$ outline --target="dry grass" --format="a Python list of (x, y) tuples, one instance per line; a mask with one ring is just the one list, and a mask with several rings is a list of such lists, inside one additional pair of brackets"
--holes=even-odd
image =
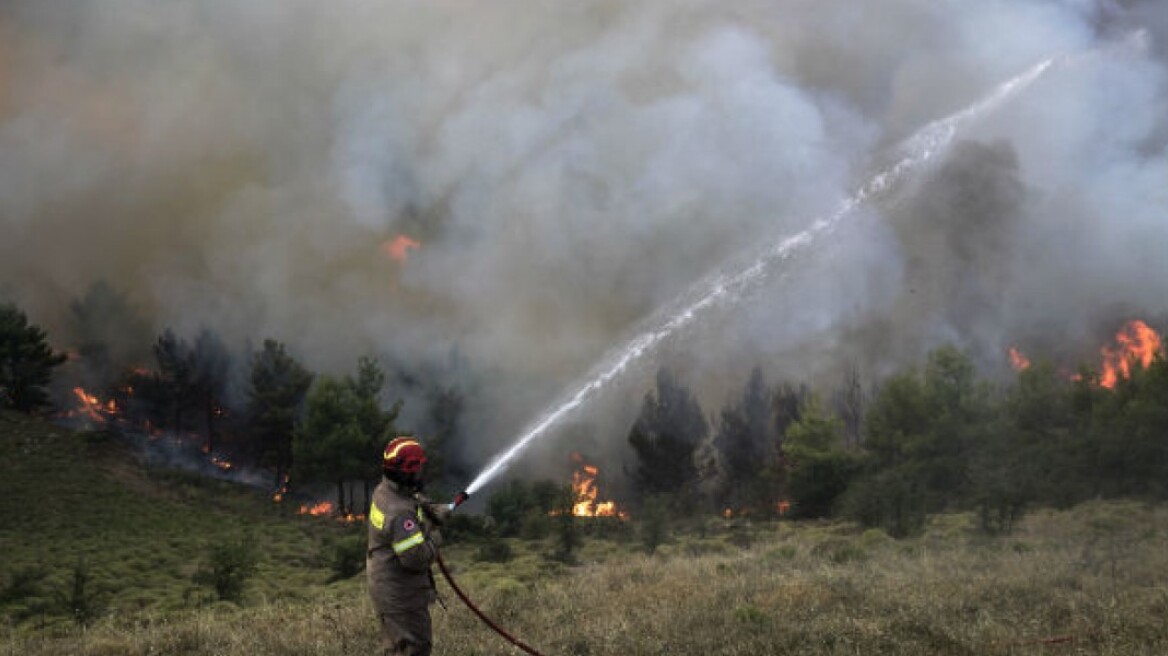
[[(636, 545), (590, 541), (582, 554), (583, 566), (555, 566), (538, 555), (545, 545), (518, 545), (519, 557), (508, 565), (473, 564), (470, 547), (452, 547), (447, 556), (465, 590), (497, 621), (546, 654), (604, 655), (695, 654), (1168, 654), (1168, 508), (1109, 503), (1088, 505), (1068, 512), (1042, 512), (1026, 519), (1014, 536), (991, 540), (972, 534), (967, 516), (935, 518), (926, 536), (898, 543), (877, 532), (863, 533), (845, 525), (775, 525), (740, 529), (705, 538), (680, 538), (652, 557), (635, 551)], [(3, 654), (220, 654), (231, 655), (375, 653), (374, 623), (360, 576), (307, 602), (266, 604), (243, 609), (225, 606), (177, 615), (106, 619), (84, 633), (10, 638), (0, 644)], [(449, 610), (435, 609), (436, 654), (519, 654), (477, 621), (442, 584)]]

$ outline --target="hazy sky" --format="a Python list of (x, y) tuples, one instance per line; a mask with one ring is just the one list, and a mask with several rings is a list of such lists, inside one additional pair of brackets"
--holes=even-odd
[[(750, 247), (797, 232), (859, 187), (889, 157), (888, 148), (930, 121), (966, 107), (1001, 83), (1047, 57), (1064, 58), (1026, 93), (970, 128), (942, 161), (887, 202), (862, 209), (825, 244), (815, 244), (735, 311), (711, 319), (649, 364), (675, 363), (714, 405), (739, 388), (755, 363), (775, 379), (828, 381), (851, 362), (873, 375), (919, 359), (927, 349), (947, 341), (972, 350), (985, 367), (1001, 366), (1007, 345), (1079, 354), (1131, 315), (1162, 321), (1168, 308), (1168, 13), (1161, 2), (1070, 0), (840, 0), (511, 2), (251, 0), (116, 0), (56, 2), (10, 0), (0, 5), (0, 290), (68, 346), (68, 303), (101, 278), (126, 294), (156, 330), (214, 328), (235, 344), (275, 337), (314, 370), (347, 372), (364, 352), (412, 360), (442, 357), (454, 347), (490, 376), (491, 410), (475, 417), (484, 434), (505, 439), (636, 329), (638, 322)], [(396, 262), (383, 246), (400, 234), (421, 243)]]

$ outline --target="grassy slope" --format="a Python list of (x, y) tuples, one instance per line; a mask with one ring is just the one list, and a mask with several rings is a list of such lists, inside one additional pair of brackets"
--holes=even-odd
[[(472, 546), (450, 546), (446, 554), (464, 588), (499, 622), (547, 654), (1079, 654), (1168, 654), (1168, 508), (1100, 502), (1068, 512), (1034, 512), (1011, 537), (989, 540), (973, 534), (969, 516), (939, 516), (921, 538), (899, 542), (842, 524), (778, 524), (730, 528), (716, 521), (705, 534), (680, 536), (652, 557), (639, 552), (635, 542), (588, 539), (579, 555), (582, 565), (569, 568), (546, 559), (550, 544), (512, 541), (517, 558), (506, 564), (474, 563)], [(117, 476), (97, 486), (104, 502), (130, 503), (136, 512), (119, 520), (132, 534), (86, 530), (93, 559), (104, 549), (133, 556), (115, 558), (101, 565), (120, 576), (146, 576), (122, 561), (163, 559), (165, 570), (189, 568), (208, 532), (225, 531), (243, 521), (255, 525), (283, 551), (268, 560), (246, 608), (218, 605), (175, 613), (157, 609), (107, 617), (86, 632), (30, 632), (0, 641), (0, 654), (342, 654), (375, 652), (373, 617), (360, 578), (323, 587), (324, 570), (311, 568), (322, 524), (281, 516), (267, 504), (227, 495), (228, 503), (201, 490), (139, 492)], [(518, 654), (487, 630), (440, 584), (450, 609), (434, 609), (437, 654)], [(14, 539), (24, 559), (36, 551), (36, 536), (71, 530), (67, 519), (22, 519), (24, 528), (12, 531), (7, 519), (25, 507), (5, 502), (0, 540), (6, 552)], [(173, 606), (185, 575), (169, 574), (158, 582)], [(82, 504), (99, 509), (99, 500), (56, 501), (58, 513)], [(313, 582), (299, 594), (281, 578)], [(6, 471), (3, 478), (27, 479), (31, 474)], [(4, 492), (14, 483), (0, 480)], [(42, 468), (43, 477), (60, 476)]]
[(0, 534), (0, 588), (7, 587), (15, 574), (33, 568), (47, 573), (35, 594), (0, 605), (0, 618), (22, 630), (69, 623), (54, 608), (57, 595), (68, 592), (76, 564), (85, 563), (104, 609), (115, 614), (144, 610), (170, 611), (205, 606), (212, 592), (191, 582), (192, 575), (206, 558), (209, 546), (251, 535), (263, 552), (258, 572), (248, 589), (246, 601), (308, 598), (330, 575), (324, 544), (343, 529), (329, 521), (293, 516), (291, 509), (274, 504), (264, 495), (238, 486), (181, 474), (144, 471), (119, 443), (99, 434), (81, 434), (14, 414), (0, 415)]

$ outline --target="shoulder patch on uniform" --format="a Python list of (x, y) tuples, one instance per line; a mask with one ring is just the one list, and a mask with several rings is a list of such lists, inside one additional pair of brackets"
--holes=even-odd
[(377, 507), (376, 503), (371, 503), (369, 515), (369, 521), (376, 529), (381, 530), (384, 528), (385, 517), (383, 512)]

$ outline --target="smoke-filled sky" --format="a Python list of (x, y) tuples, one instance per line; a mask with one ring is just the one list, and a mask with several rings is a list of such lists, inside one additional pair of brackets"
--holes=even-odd
[[(1048, 56), (1064, 57), (1029, 89), (958, 136), (959, 144), (891, 201), (862, 208), (825, 243), (811, 246), (754, 295), (663, 353), (716, 405), (738, 388), (756, 363), (774, 379), (826, 380), (853, 363), (875, 376), (947, 341), (970, 349), (991, 368), (1012, 342), (1037, 350), (1085, 347), (1130, 315), (1168, 317), (1168, 9), (1162, 0), (765, 0), (525, 1), (103, 0), (99, 2), (7, 1), (0, 5), (0, 292), (68, 347), (68, 304), (101, 279), (126, 295), (156, 331), (214, 329), (232, 343), (275, 337), (313, 370), (348, 372), (365, 352), (406, 360), (440, 358), (454, 348), (491, 375), (492, 410), (476, 418), (502, 441), (636, 329), (639, 321), (748, 248), (799, 231), (857, 189), (888, 157), (888, 148), (930, 121), (959, 110)], [(382, 246), (400, 234), (421, 242), (403, 264)]]

